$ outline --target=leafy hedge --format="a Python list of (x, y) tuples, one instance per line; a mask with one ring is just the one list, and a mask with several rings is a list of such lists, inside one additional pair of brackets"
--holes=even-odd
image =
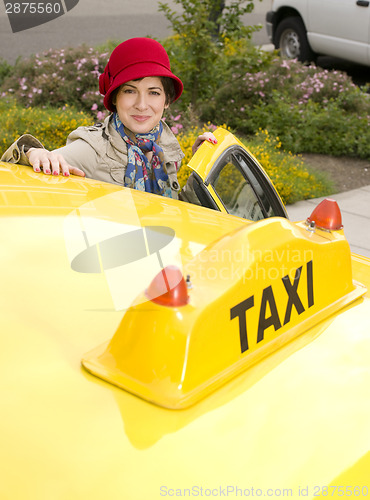
[(29, 109), (21, 106), (13, 99), (3, 99), (0, 102), (0, 151), (3, 152), (22, 134), (28, 133), (38, 138), (48, 150), (64, 146), (68, 135), (79, 126), (87, 126), (93, 123), (92, 117), (67, 105), (63, 109), (30, 107)]
[(268, 129), (272, 135), (279, 135), (283, 148), (296, 153), (311, 152), (333, 155), (351, 155), (370, 159), (370, 95), (358, 88), (346, 74), (338, 71), (323, 70), (314, 66), (305, 66), (296, 61), (289, 61), (274, 58), (267, 67), (257, 72), (249, 72), (229, 82), (216, 91), (213, 97), (202, 106), (202, 117), (217, 122), (221, 120), (244, 134), (253, 134), (259, 128)]
[(14, 96), (19, 103), (26, 107), (51, 107), (60, 108), (67, 105), (91, 114), (97, 119), (103, 119), (106, 113), (98, 87), (98, 75), (103, 72), (110, 53), (103, 48), (97, 49), (83, 45), (76, 48), (72, 48), (49, 50), (42, 54), (37, 54), (26, 59), (21, 59), (16, 62), (11, 72), (7, 71), (1, 86), (2, 96), (9, 95)]

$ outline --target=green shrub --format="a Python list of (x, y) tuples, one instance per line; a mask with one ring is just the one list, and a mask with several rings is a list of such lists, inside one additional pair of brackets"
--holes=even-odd
[(225, 122), (240, 133), (253, 135), (259, 128), (268, 129), (271, 134), (279, 136), (284, 148), (293, 152), (314, 152), (335, 155), (354, 155), (366, 158), (370, 158), (370, 96), (354, 85), (346, 74), (336, 71), (323, 70), (314, 66), (306, 66), (296, 61), (288, 61), (275, 58), (260, 71), (249, 71), (242, 76), (231, 80), (217, 91), (213, 97), (202, 105), (202, 119), (217, 122)]
[(163, 43), (170, 57), (172, 71), (181, 78), (184, 84), (184, 92), (176, 106), (183, 111), (189, 105), (201, 111), (203, 103), (209, 102), (219, 89), (224, 87), (228, 82), (236, 80), (245, 74), (246, 67), (253, 71), (269, 66), (269, 62), (272, 57), (270, 53), (259, 50), (247, 39), (234, 40), (223, 36), (218, 43), (211, 42), (209, 53), (201, 58), (194, 55), (189, 55), (189, 49), (186, 43), (186, 35), (174, 35), (167, 38)]
[(214, 0), (175, 0), (175, 3), (181, 5), (182, 9), (180, 13), (171, 9), (167, 4), (159, 2), (159, 8), (165, 15), (170, 22), (174, 35), (162, 41), (170, 57), (172, 70), (184, 81), (184, 91), (181, 101), (183, 110), (189, 104), (196, 106), (213, 95), (216, 89), (227, 81), (242, 68), (253, 66), (253, 57), (257, 52), (250, 41), (252, 33), (261, 28), (257, 26), (246, 26), (242, 20), (243, 15), (253, 10), (253, 0), (234, 0), (227, 3)]
[(361, 158), (370, 158), (369, 117), (361, 113), (346, 113), (341, 105), (341, 98), (336, 99), (329, 101), (325, 106), (312, 102), (306, 103), (304, 111), (297, 105), (289, 107), (280, 100), (263, 107), (259, 106), (254, 109), (250, 118), (254, 125), (264, 124), (272, 133), (278, 133), (285, 147), (289, 147), (294, 152), (320, 153), (336, 156), (357, 156)]
[(93, 124), (90, 116), (78, 111), (71, 107), (67, 106), (63, 109), (47, 108), (25, 108), (17, 103), (12, 99), (7, 99), (3, 98), (0, 102), (0, 150), (2, 154), (21, 134), (29, 133), (40, 140), (47, 149), (52, 149), (64, 146), (68, 135), (79, 126), (85, 126)]
[(249, 115), (248, 126), (254, 129), (261, 125), (266, 128), (273, 134), (278, 134), (285, 149), (289, 149), (295, 153), (302, 152), (326, 154), (336, 156), (344, 155), (365, 158), (370, 158), (369, 116), (363, 113), (350, 113), (344, 111), (341, 102), (342, 96), (336, 100), (332, 99), (324, 106), (314, 102), (309, 102), (304, 106), (304, 110), (298, 105), (293, 105), (278, 99), (266, 105), (262, 103), (251, 110)]
[(6, 61), (2, 59), (0, 59), (0, 86), (1, 86), (5, 79), (11, 74), (12, 70), (12, 66)]
[(102, 119), (106, 115), (98, 85), (99, 74), (103, 72), (109, 56), (109, 52), (101, 52), (83, 45), (79, 47), (56, 50), (50, 50), (40, 55), (35, 55), (27, 59), (18, 60), (9, 74), (4, 80), (1, 86), (1, 91), (15, 97), (19, 103), (27, 107), (43, 107), (47, 106), (60, 107), (67, 104), (94, 115), (98, 119)]

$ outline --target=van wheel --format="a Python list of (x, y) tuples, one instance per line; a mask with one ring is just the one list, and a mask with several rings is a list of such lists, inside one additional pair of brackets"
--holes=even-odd
[(280, 55), (286, 59), (297, 59), (302, 62), (315, 62), (316, 56), (309, 45), (304, 24), (300, 17), (287, 17), (280, 22), (277, 27), (275, 37), (275, 48), (280, 50)]

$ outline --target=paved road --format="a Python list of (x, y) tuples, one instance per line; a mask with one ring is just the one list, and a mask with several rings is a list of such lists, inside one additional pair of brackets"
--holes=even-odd
[[(121, 41), (136, 36), (151, 36), (163, 39), (171, 33), (168, 22), (163, 13), (158, 11), (159, 0), (79, 0), (78, 5), (64, 15), (43, 25), (13, 34), (6, 14), (4, 3), (0, 2), (0, 57), (11, 63), (15, 61), (18, 56), (26, 56), (53, 48), (60, 48), (68, 46), (76, 46), (84, 43), (91, 45), (102, 43), (109, 39)], [(264, 0), (260, 2), (255, 1), (255, 12), (245, 17), (245, 22), (252, 25), (257, 24), (264, 24), (265, 12), (270, 8), (271, 0)], [(257, 44), (269, 43), (264, 25), (262, 31), (254, 36)], [(174, 9), (180, 9), (172, 0), (162, 0)]]

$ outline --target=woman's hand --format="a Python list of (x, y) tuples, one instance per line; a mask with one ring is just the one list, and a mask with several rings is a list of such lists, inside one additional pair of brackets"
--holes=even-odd
[(197, 150), (204, 141), (208, 141), (212, 143), (213, 144), (217, 144), (217, 140), (212, 132), (205, 132), (196, 139), (192, 147), (192, 150), (193, 156)]
[(48, 175), (52, 174), (57, 176), (60, 173), (65, 176), (72, 174), (84, 177), (85, 173), (81, 170), (68, 164), (65, 160), (62, 155), (55, 153), (49, 151), (42, 148), (30, 148), (26, 153), (26, 155), (35, 172), (40, 172), (42, 166), (43, 173)]

